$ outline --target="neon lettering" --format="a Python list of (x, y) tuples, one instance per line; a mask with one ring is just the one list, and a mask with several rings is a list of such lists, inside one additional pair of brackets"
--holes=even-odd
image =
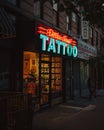
[(73, 57), (77, 57), (78, 53), (78, 50), (76, 46), (74, 46), (73, 49)]
[(52, 49), (53, 53), (56, 53), (56, 49), (54, 39), (50, 38), (50, 45), (49, 43), (47, 51), (50, 52)]
[(73, 51), (72, 49), (72, 45), (69, 44), (67, 48), (67, 52), (68, 56), (71, 56)]
[(51, 28), (42, 26), (41, 25), (37, 27), (37, 33), (41, 34), (40, 35), (41, 42), (42, 46), (41, 47), (42, 51), (52, 52), (57, 54), (61, 54), (62, 52), (62, 55), (66, 55), (70, 56), (77, 57), (78, 53), (78, 49), (76, 45), (77, 45), (77, 41), (71, 38), (71, 37), (61, 33)]
[(42, 50), (45, 51), (46, 49), (46, 42), (48, 39), (48, 37), (42, 34), (40, 34), (40, 39), (42, 39)]
[(54, 29), (47, 27), (45, 27), (41, 25), (40, 24), (37, 28), (37, 33), (39, 34), (43, 34), (50, 37), (55, 39), (58, 40), (62, 41), (68, 44), (71, 44), (73, 46), (77, 45), (77, 44), (76, 40), (72, 39), (71, 37), (64, 34), (60, 33)]
[(65, 51), (66, 43), (62, 42), (61, 43), (61, 44), (63, 48), (63, 55), (65, 55)]
[(60, 54), (60, 51), (61, 47), (60, 49), (61, 43), (59, 40), (56, 40), (56, 44), (58, 45), (57, 48), (57, 54)]
[(71, 56), (73, 55), (73, 57), (77, 57), (78, 53), (77, 47), (75, 45), (74, 47), (70, 44), (67, 45), (65, 42), (62, 42), (58, 40), (55, 41), (53, 38), (49, 38), (49, 37), (42, 34), (40, 34), (40, 38), (42, 42), (42, 51), (52, 52), (55, 53), (60, 54), (61, 52), (61, 48), (62, 50), (62, 55), (66, 55)]

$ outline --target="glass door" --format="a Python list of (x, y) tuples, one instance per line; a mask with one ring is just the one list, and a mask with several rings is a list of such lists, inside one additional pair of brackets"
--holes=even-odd
[(49, 106), (51, 102), (52, 103), (54, 104), (55, 103), (59, 100), (61, 101), (62, 97), (62, 59), (59, 57), (53, 57), (48, 55), (42, 54), (40, 54), (39, 67), (39, 84), (40, 92), (39, 90), (40, 94), (40, 105), (43, 106)]
[(40, 69), (38, 70), (40, 70), (39, 74), (40, 84), (40, 105), (43, 106), (49, 106), (50, 102), (50, 85), (51, 87), (50, 80), (50, 64), (49, 60), (50, 60), (49, 56), (45, 55), (41, 55), (40, 60), (41, 58), (40, 63)]
[(62, 97), (62, 61), (60, 57), (52, 57), (51, 73), (51, 78), (52, 76), (51, 80), (52, 82), (51, 89), (52, 93), (51, 91), (52, 95), (52, 99), (56, 99), (57, 98)]

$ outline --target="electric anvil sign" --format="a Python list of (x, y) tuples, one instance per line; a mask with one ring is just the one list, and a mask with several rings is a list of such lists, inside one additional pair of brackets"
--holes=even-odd
[(37, 27), (37, 33), (41, 35), (40, 36), (42, 46), (41, 50), (42, 48), (42, 51), (52, 52), (53, 53), (65, 55), (70, 56), (77, 57), (78, 53), (78, 50), (76, 44), (77, 46), (77, 42), (75, 40), (68, 36), (64, 34), (60, 33), (57, 31), (51, 28), (40, 25)]

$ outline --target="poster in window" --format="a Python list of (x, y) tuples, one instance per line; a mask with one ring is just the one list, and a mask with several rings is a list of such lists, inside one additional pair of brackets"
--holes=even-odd
[(30, 59), (29, 55), (25, 55), (24, 60), (24, 73), (25, 75), (29, 74), (30, 70)]

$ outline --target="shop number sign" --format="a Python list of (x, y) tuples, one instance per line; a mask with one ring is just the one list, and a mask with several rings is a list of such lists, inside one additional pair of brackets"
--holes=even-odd
[(75, 40), (68, 36), (64, 34), (60, 33), (57, 31), (51, 28), (42, 26), (43, 25), (39, 25), (37, 28), (37, 33), (41, 35), (40, 36), (42, 46), (41, 50), (42, 48), (42, 51), (52, 52), (52, 53), (65, 55), (70, 56), (77, 57), (78, 53), (77, 44), (76, 40)]

